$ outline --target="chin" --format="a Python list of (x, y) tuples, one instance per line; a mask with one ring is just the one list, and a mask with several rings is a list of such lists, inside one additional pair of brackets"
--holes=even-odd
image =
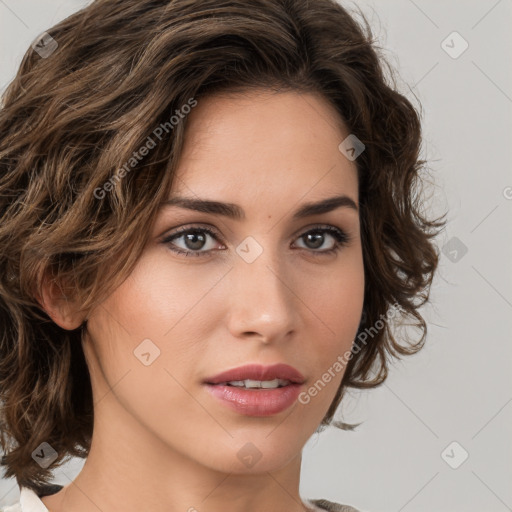
[(220, 472), (238, 474), (250, 474), (276, 471), (284, 467), (300, 455), (304, 444), (300, 438), (294, 439), (289, 437), (278, 436), (276, 431), (269, 435), (272, 429), (264, 429), (264, 431), (235, 436), (231, 441), (222, 445), (218, 443), (214, 453), (210, 452), (208, 459), (204, 461), (204, 464)]

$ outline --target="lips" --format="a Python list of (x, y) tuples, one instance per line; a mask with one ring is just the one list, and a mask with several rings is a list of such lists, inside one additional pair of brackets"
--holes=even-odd
[[(296, 402), (305, 379), (298, 370), (288, 365), (281, 363), (269, 366), (254, 364), (247, 365), (223, 372), (204, 380), (203, 384), (207, 392), (222, 405), (239, 414), (250, 416), (270, 416), (278, 414), (288, 409)], [(245, 384), (261, 384), (261, 381), (274, 381), (277, 380), (285, 385), (271, 389), (260, 388), (256, 389), (234, 386), (235, 383), (240, 384), (245, 380)]]
[(234, 381), (252, 380), (259, 381), (270, 381), (276, 379), (287, 380), (294, 384), (302, 384), (305, 380), (304, 376), (295, 368), (286, 364), (281, 363), (267, 366), (256, 364), (251, 364), (228, 370), (208, 378), (204, 380), (204, 383), (214, 385)]

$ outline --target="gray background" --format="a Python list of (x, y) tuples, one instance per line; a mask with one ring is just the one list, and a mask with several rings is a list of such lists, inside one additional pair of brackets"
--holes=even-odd
[[(449, 223), (438, 244), (443, 251), (439, 274), (432, 288), (432, 303), (423, 310), (428, 321), (429, 333), (425, 348), (417, 355), (394, 364), (385, 385), (371, 391), (350, 393), (339, 412), (347, 422), (364, 422), (355, 432), (345, 432), (332, 428), (313, 436), (305, 447), (301, 495), (306, 498), (324, 498), (350, 504), (371, 512), (474, 512), (499, 512), (512, 510), (512, 403), (512, 270), (512, 184), (511, 159), (512, 89), (511, 44), (512, 0), (397, 0), (375, 1), (357, 1), (369, 18), (389, 61), (399, 71), (401, 92), (424, 108), (424, 157), (428, 159), (437, 185), (432, 191), (433, 214), (449, 209)], [(76, 0), (0, 0), (0, 91), (11, 80), (25, 50), (38, 34), (89, 2)], [(1, 479), (0, 484), (0, 506), (17, 500), (19, 493), (14, 480)], [(66, 485), (80, 470), (84, 461), (74, 460), (57, 472), (55, 481)], [(458, 58), (452, 58), (444, 49), (454, 52), (461, 48), (461, 41), (449, 35), (456, 30), (470, 45)]]

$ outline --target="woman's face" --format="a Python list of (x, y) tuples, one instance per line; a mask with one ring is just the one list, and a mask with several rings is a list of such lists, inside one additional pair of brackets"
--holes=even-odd
[[(141, 259), (125, 282), (89, 314), (84, 346), (95, 395), (95, 434), (130, 432), (139, 448), (163, 455), (180, 457), (219, 471), (235, 473), (281, 469), (297, 455), (326, 414), (346, 369), (335, 362), (350, 348), (357, 333), (363, 302), (364, 278), (358, 207), (358, 184), (355, 164), (343, 155), (337, 147), (348, 136), (330, 105), (318, 95), (259, 91), (236, 96), (216, 96), (200, 100), (187, 119), (186, 142), (175, 185), (169, 197), (236, 205), (237, 215), (225, 214), (234, 207), (201, 211), (175, 203), (162, 206)], [(291, 365), (303, 378), (293, 385), (291, 373), (243, 374), (213, 379), (217, 374), (249, 364), (268, 366), (279, 364)], [(268, 380), (283, 379), (287, 385), (278, 389), (243, 389), (234, 385), (210, 384), (214, 381), (256, 379)], [(346, 197), (330, 208), (303, 210), (305, 205), (340, 196)]]

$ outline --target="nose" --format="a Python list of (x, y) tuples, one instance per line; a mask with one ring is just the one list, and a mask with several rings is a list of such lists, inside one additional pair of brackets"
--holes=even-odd
[(232, 337), (241, 338), (253, 337), (266, 344), (289, 338), (299, 328), (300, 312), (300, 301), (296, 293), (291, 270), (275, 252), (267, 248), (253, 261), (249, 262), (243, 257), (235, 257), (234, 262), (234, 268), (229, 272), (228, 293), (228, 327)]

